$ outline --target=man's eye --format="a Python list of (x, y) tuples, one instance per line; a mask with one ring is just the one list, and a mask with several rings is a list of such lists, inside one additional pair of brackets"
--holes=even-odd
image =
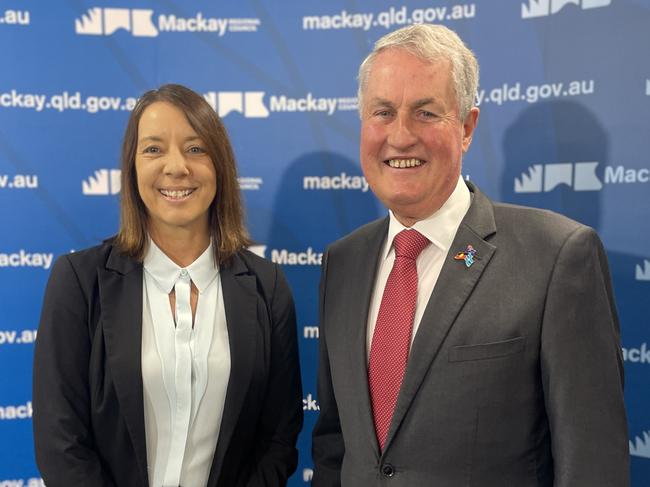
[(379, 110), (375, 112), (375, 116), (377, 116), (383, 118), (390, 117), (391, 115), (391, 111), (387, 110)]
[(423, 110), (419, 112), (419, 116), (424, 119), (433, 119), (437, 117), (438, 116), (434, 113), (429, 111)]

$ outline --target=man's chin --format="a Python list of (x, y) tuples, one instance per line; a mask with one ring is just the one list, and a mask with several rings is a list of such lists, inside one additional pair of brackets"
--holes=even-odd
[[(435, 212), (435, 209), (430, 209), (428, 205), (422, 205), (422, 203), (397, 203), (393, 202), (389, 205), (386, 205), (403, 225), (409, 226), (418, 221), (426, 218)], [(410, 223), (407, 225), (405, 221)]]
[(442, 198), (416, 199), (405, 197), (394, 197), (390, 199), (382, 199), (383, 204), (392, 211), (396, 216), (399, 215), (406, 219), (418, 221), (427, 218), (432, 215), (444, 204), (448, 197)]

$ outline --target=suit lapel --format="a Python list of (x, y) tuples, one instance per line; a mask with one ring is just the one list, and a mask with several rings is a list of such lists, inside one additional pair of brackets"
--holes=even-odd
[(143, 285), (142, 265), (119, 254), (116, 250), (111, 250), (105, 269), (99, 269), (99, 295), (102, 317), (102, 326), (105, 338), (107, 359), (113, 379), (119, 403), (135, 452), (143, 485), (148, 485), (146, 445), (141, 367), (142, 315)]
[[(497, 231), (491, 202), (472, 185), (468, 184), (473, 194), (473, 201), (457, 232), (425, 311), (412, 346), (405, 376), (401, 387), (387, 439), (387, 447), (395, 435), (418, 390), (449, 331), (465, 303), (473, 291), (496, 249), (496, 247), (484, 239)], [(467, 248), (470, 244), (477, 250), (475, 263), (467, 268), (463, 261), (454, 260), (453, 255)]]
[(212, 487), (217, 485), (218, 478), (223, 466), (224, 458), (234, 432), (250, 382), (256, 354), (263, 352), (255, 348), (256, 341), (257, 313), (257, 294), (255, 277), (249, 273), (248, 268), (240, 257), (235, 255), (229, 265), (220, 265), (220, 274), (227, 324), (231, 361), (231, 368), (223, 414), (218, 440), (211, 468), (208, 485)]
[(375, 429), (368, 385), (367, 364), (367, 325), (370, 302), (375, 282), (379, 259), (386, 235), (388, 231), (389, 219), (385, 218), (372, 227), (366, 236), (366, 244), (358, 248), (356, 253), (353, 257), (349, 271), (353, 285), (347, 288), (347, 304), (349, 312), (349, 316), (346, 322), (352, 324), (351, 345), (348, 349), (350, 353), (349, 359), (351, 363), (350, 371), (357, 386), (361, 425), (360, 426), (378, 457), (379, 451)]

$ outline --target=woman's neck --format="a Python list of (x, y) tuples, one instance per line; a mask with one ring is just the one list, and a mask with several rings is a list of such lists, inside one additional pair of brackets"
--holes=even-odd
[(187, 267), (193, 262), (206, 250), (210, 243), (210, 236), (208, 228), (203, 232), (198, 232), (187, 229), (175, 229), (167, 232), (163, 230), (151, 228), (148, 233), (154, 242), (171, 260), (181, 267)]

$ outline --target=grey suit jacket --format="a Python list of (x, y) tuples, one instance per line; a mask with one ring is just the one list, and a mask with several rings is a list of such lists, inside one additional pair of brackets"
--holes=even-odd
[[(48, 487), (145, 487), (149, 485), (147, 463), (141, 366), (141, 343), (143, 287), (142, 265), (122, 255), (108, 242), (97, 247), (60, 257), (54, 265), (45, 295), (35, 352), (33, 395), (34, 412), (33, 421), (37, 464)], [(293, 301), (284, 276), (277, 266), (243, 250), (220, 270), (231, 355), (231, 371), (219, 435), (208, 483), (208, 487), (259, 486), (284, 486), (297, 464), (296, 440), (302, 424), (302, 399)]]
[[(456, 235), (413, 342), (411, 353), (384, 451), (380, 453), (374, 431), (367, 381), (366, 321), (379, 256), (388, 228), (388, 219), (372, 222), (330, 246), (323, 261), (321, 289), (319, 392), (320, 414), (313, 434), (314, 486), (475, 487), (623, 487), (628, 485), (628, 446), (623, 395), (623, 374), (618, 324), (605, 253), (594, 230), (548, 211), (492, 203), (471, 184), (473, 202)], [(477, 250), (475, 263), (469, 268), (452, 257), (470, 244)]]

